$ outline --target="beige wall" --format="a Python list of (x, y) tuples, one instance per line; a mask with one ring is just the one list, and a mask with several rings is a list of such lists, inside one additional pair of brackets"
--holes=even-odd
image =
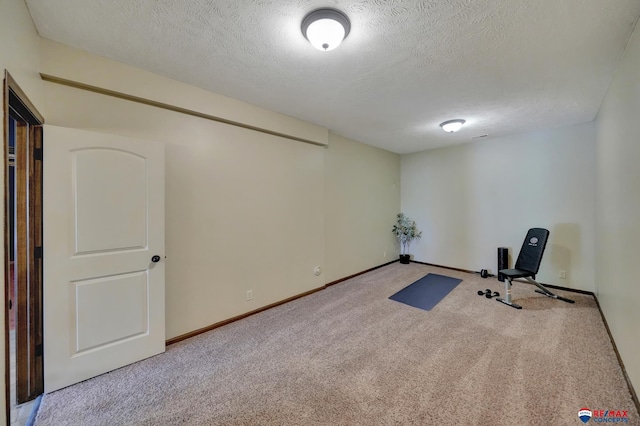
[(326, 229), (325, 246), (326, 280), (330, 282), (397, 259), (398, 251), (391, 229), (400, 208), (400, 156), (392, 153), (332, 134), (330, 134), (329, 146), (325, 158), (325, 225)]
[[(4, 69), (8, 70), (9, 72), (36, 107), (40, 109), (42, 94), (42, 84), (37, 73), (39, 66), (39, 38), (36, 32), (25, 4), (23, 0), (0, 0), (0, 70), (4, 79)], [(5, 387), (0, 385), (0, 424), (5, 424)], [(5, 256), (3, 243), (0, 247), (0, 273), (4, 284), (4, 262)], [(5, 360), (5, 345), (4, 338), (0, 338), (0, 366), (4, 366)], [(4, 291), (0, 291), (0, 306), (5, 306)], [(0, 315), (0, 330), (4, 330), (4, 315)], [(4, 199), (4, 186), (0, 184), (0, 199)], [(4, 223), (4, 209), (0, 209), (0, 223)], [(7, 380), (9, 379), (4, 376), (4, 367), (1, 367), (2, 375)], [(4, 156), (4, 150), (0, 150), (0, 156)], [(3, 164), (5, 159), (1, 158)]]
[(640, 32), (637, 27), (597, 116), (597, 196), (596, 283), (598, 298), (626, 369), (636, 391), (640, 390), (640, 337), (638, 326), (640, 322), (640, 288), (635, 264), (638, 260), (640, 236), (640, 139)]
[(0, 69), (4, 77), (4, 71), (6, 68), (37, 108), (42, 104), (42, 83), (38, 73), (40, 60), (39, 55), (39, 37), (36, 31), (26, 6), (23, 0), (1, 0), (0, 5), (0, 41)]
[[(324, 285), (324, 276), (316, 277), (313, 272), (316, 266), (324, 267), (324, 148), (111, 97), (45, 82), (45, 115), (49, 124), (155, 140), (166, 148), (166, 317), (168, 339)], [(192, 90), (189, 98), (182, 98), (181, 92), (172, 86), (183, 84), (43, 40), (42, 68), (48, 73), (83, 82), (88, 69), (103, 76), (101, 86), (111, 89), (124, 79), (133, 87), (136, 83), (150, 93), (176, 93), (176, 103), (202, 104), (204, 108), (223, 109), (225, 100), (203, 91)], [(248, 106), (245, 111), (248, 121), (257, 122), (275, 113)], [(295, 125), (278, 129), (285, 132), (316, 131), (318, 127), (295, 120)], [(69, 62), (82, 63), (80, 71), (68, 66)], [(246, 301), (247, 290), (253, 290), (253, 300)], [(292, 119), (282, 116), (281, 123)], [(108, 75), (115, 76), (112, 85)]]
[[(423, 238), (412, 245), (411, 251), (417, 260), (443, 265), (473, 270), (488, 269), (495, 274), (497, 267), (497, 247), (511, 247), (515, 262), (527, 229), (534, 227), (549, 228), (550, 238), (538, 277), (542, 282), (590, 291), (594, 291), (594, 230), (595, 138), (593, 122), (581, 125), (478, 142), (426, 152), (402, 156), (402, 210), (414, 218), (423, 232)], [(559, 279), (559, 270), (566, 270), (566, 279)]]
[[(176, 336), (394, 259), (398, 252), (389, 228), (400, 206), (400, 168), (398, 156), (329, 133), (322, 128), (53, 43), (39, 40), (23, 0), (2, 0), (0, 8), (0, 69), (7, 68), (49, 123), (156, 140), (166, 145), (167, 219), (167, 337)], [(402, 209), (417, 219), (426, 236), (410, 250), (421, 260), (472, 269), (494, 268), (496, 246), (503, 245), (519, 248), (527, 226), (546, 226), (552, 231), (552, 244), (545, 258), (543, 281), (589, 290), (595, 288), (632, 382), (640, 383), (639, 341), (634, 325), (640, 322), (637, 309), (640, 293), (632, 269), (640, 233), (638, 224), (640, 171), (635, 163), (640, 154), (637, 138), (640, 107), (640, 37), (636, 31), (596, 121), (596, 133), (590, 124), (402, 157)], [(306, 138), (329, 145), (326, 149), (52, 84), (43, 84), (36, 75), (40, 71)], [(525, 154), (544, 162), (543, 180), (525, 178), (530, 170), (517, 161)], [(521, 185), (546, 198), (541, 202), (512, 194)], [(597, 208), (593, 209), (593, 167), (597, 134)], [(556, 278), (560, 268), (568, 269), (567, 284)], [(254, 301), (244, 301), (247, 288), (254, 291)], [(311, 273), (316, 265), (324, 268), (320, 278)], [(0, 362), (4, 362), (4, 341), (0, 338)], [(4, 409), (4, 387), (0, 387), (0, 410)], [(499, 204), (501, 196), (512, 202), (509, 208)], [(596, 281), (590, 266), (596, 260)]]
[(322, 144), (327, 144), (328, 130), (316, 125), (208, 91), (183, 83), (75, 49), (41, 38), (41, 73), (68, 79), (86, 84), (152, 100), (234, 121), (309, 140)]
[[(325, 283), (378, 265), (396, 257), (389, 227), (399, 206), (399, 156), (333, 135), (317, 126), (248, 105), (227, 111), (227, 118), (267, 126), (273, 130), (329, 144), (329, 148), (299, 142), (51, 83), (45, 83), (45, 115), (49, 124), (155, 140), (166, 146), (166, 171), (167, 337), (171, 338), (321, 286)], [(238, 105), (236, 101), (49, 41), (42, 40), (42, 69), (44, 73), (210, 113), (225, 111), (224, 104)], [(253, 301), (245, 301), (246, 290), (253, 290)], [(313, 273), (317, 265), (324, 271), (318, 278)]]

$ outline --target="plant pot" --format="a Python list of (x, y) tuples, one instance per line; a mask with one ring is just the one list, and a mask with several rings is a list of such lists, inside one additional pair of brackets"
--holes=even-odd
[(410, 262), (410, 255), (408, 254), (402, 254), (398, 257), (400, 258), (400, 263), (405, 264), (409, 264)]

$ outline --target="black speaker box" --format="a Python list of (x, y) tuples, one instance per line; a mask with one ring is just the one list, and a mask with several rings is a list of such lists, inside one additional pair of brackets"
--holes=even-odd
[[(497, 259), (498, 271), (509, 268), (508, 252), (508, 248), (504, 247), (499, 247), (497, 251)], [(505, 280), (504, 275), (498, 272), (498, 281), (504, 282)]]

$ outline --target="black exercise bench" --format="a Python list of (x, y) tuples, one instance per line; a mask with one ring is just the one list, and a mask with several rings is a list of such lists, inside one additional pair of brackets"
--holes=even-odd
[(533, 228), (528, 231), (519, 254), (515, 265), (515, 269), (505, 269), (498, 271), (506, 278), (505, 285), (505, 299), (497, 298), (498, 301), (520, 310), (523, 307), (512, 302), (511, 289), (513, 279), (522, 278), (539, 287), (535, 291), (548, 297), (564, 301), (570, 303), (575, 303), (574, 301), (555, 294), (539, 283), (535, 281), (535, 276), (538, 272), (549, 235), (549, 230), (541, 228)]

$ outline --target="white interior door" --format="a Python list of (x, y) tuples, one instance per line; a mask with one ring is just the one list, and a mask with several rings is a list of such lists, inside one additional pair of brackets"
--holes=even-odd
[[(44, 392), (50, 392), (165, 351), (164, 250), (164, 146), (160, 143), (53, 126), (44, 126), (43, 242), (44, 246)], [(159, 256), (159, 262), (152, 261), (153, 256)]]

